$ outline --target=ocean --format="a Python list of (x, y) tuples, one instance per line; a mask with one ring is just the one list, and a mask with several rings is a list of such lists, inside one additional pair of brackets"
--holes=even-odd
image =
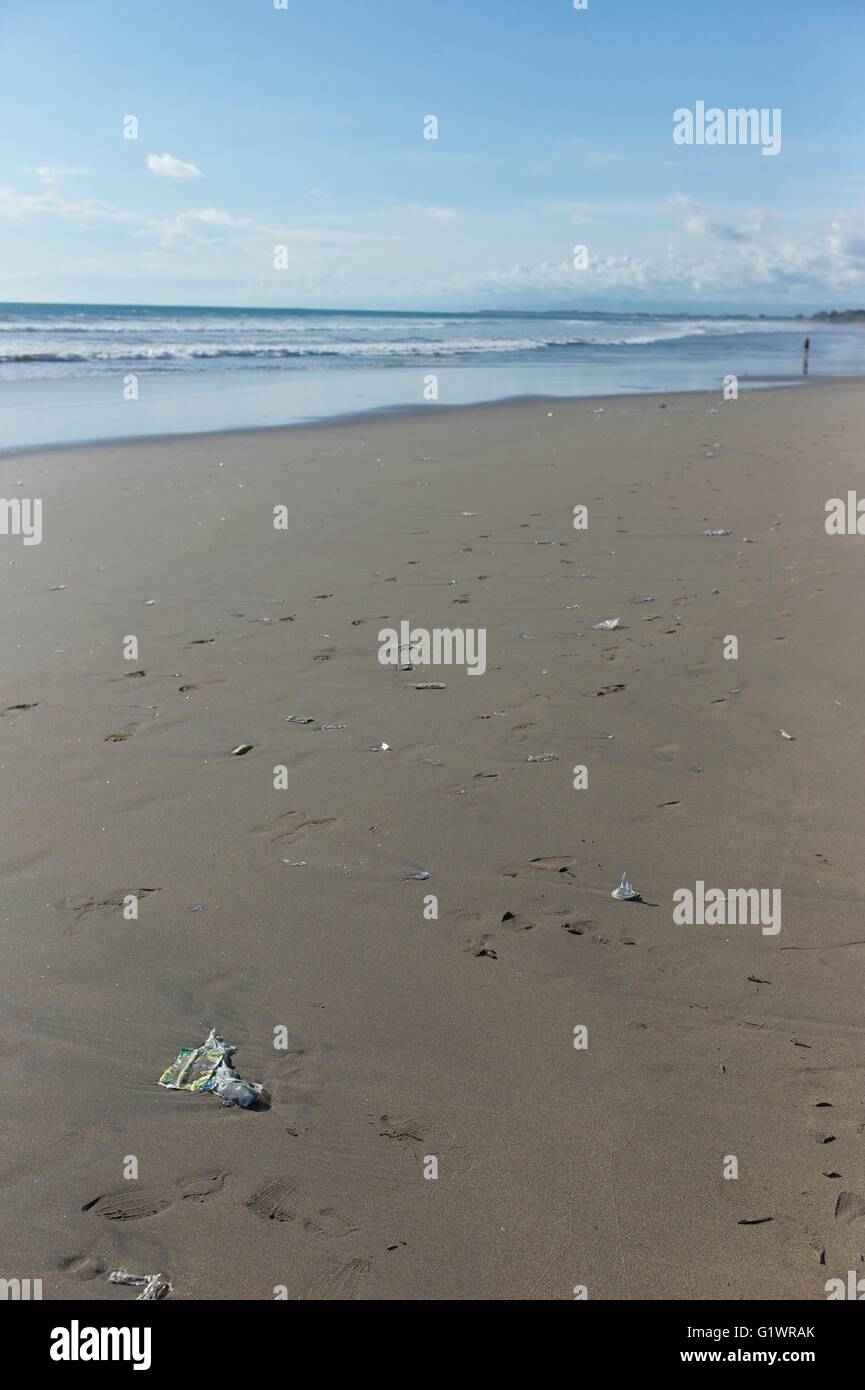
[(27, 304), (0, 304), (0, 448), (308, 422), (370, 411), (464, 404), (527, 396), (545, 397), (720, 389), (726, 375), (763, 382), (801, 375), (802, 337), (810, 335), (812, 376), (865, 375), (865, 327), (828, 325), (800, 319), (583, 312), (579, 311), (434, 313)]

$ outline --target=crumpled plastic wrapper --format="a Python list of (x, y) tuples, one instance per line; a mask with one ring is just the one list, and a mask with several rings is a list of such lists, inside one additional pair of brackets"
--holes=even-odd
[(168, 1281), (163, 1279), (162, 1274), (144, 1275), (132, 1275), (123, 1268), (109, 1273), (108, 1281), (117, 1284), (127, 1285), (141, 1289), (136, 1301), (154, 1301), (162, 1299), (170, 1295), (173, 1291), (173, 1285)]
[(202, 1046), (181, 1049), (176, 1059), (160, 1076), (158, 1084), (166, 1088), (218, 1095), (226, 1106), (237, 1104), (246, 1108), (259, 1099), (263, 1088), (261, 1084), (244, 1081), (230, 1064), (230, 1057), (236, 1050), (235, 1046), (226, 1044), (212, 1028)]

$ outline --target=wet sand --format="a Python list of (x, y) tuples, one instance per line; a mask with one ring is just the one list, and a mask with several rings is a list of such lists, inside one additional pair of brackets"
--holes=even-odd
[[(0, 458), (0, 493), (44, 498), (44, 541), (35, 547), (5, 535), (4, 694), (0, 727), (4, 781), (1, 1039), (8, 1129), (2, 1166), (4, 1277), (42, 1277), (45, 1298), (132, 1300), (106, 1271), (163, 1272), (183, 1299), (480, 1299), (638, 1298), (825, 1298), (825, 1283), (865, 1260), (865, 1103), (862, 1098), (861, 619), (865, 540), (825, 535), (824, 503), (861, 485), (862, 385), (754, 391), (726, 404), (717, 395), (516, 403), (300, 429), (100, 446)], [(202, 1042), (211, 1025), (234, 1045), (239, 1073), (268, 1087), (270, 1107), (245, 1111), (155, 1085), (180, 1048)], [(487, 630), (487, 673), (440, 666), (408, 673), (379, 665), (377, 633), (406, 619), (416, 626)], [(783, 890), (783, 928), (675, 925), (673, 892), (695, 884)], [(625, 869), (644, 900), (621, 904), (609, 896)], [(125, 895), (140, 895), (139, 920), (123, 920)], [(573, 529), (574, 506), (588, 506), (588, 530)], [(126, 637), (139, 638), (138, 659), (123, 659)], [(738, 660), (722, 656), (727, 635), (739, 640)]]

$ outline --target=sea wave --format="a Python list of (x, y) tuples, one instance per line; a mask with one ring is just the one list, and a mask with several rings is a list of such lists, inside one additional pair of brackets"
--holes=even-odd
[(190, 362), (225, 359), (275, 361), (302, 358), (356, 358), (379, 359), (418, 358), (453, 358), (466, 356), (537, 353), (554, 349), (636, 347), (708, 336), (706, 327), (698, 324), (648, 332), (615, 335), (598, 333), (575, 336), (504, 338), (458, 338), (447, 341), (424, 339), (373, 342), (343, 341), (298, 343), (251, 341), (95, 342), (85, 344), (50, 341), (39, 344), (0, 341), (0, 363), (98, 363), (125, 362), (185, 364)]

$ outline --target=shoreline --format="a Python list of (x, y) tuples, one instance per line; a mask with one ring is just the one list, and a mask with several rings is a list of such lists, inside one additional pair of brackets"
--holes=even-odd
[[(66, 442), (0, 447), (0, 458), (25, 456), (34, 453), (65, 452), (104, 446), (137, 446), (152, 443), (172, 443), (203, 438), (235, 438), (247, 435), (275, 435), (281, 432), (343, 427), (391, 419), (420, 420), (444, 413), (494, 409), (501, 406), (591, 403), (615, 403), (628, 400), (686, 399), (701, 396), (722, 398), (720, 389), (696, 388), (692, 390), (624, 392), (615, 394), (567, 396), (537, 394), (512, 396), (474, 402), (439, 403), (427, 405), (395, 405), (283, 424), (244, 426), (170, 433), (97, 437)], [(865, 381), (865, 376), (809, 376), (740, 377), (739, 382), (748, 392), (764, 389), (778, 389), (804, 386), (821, 388), (847, 386)]]

